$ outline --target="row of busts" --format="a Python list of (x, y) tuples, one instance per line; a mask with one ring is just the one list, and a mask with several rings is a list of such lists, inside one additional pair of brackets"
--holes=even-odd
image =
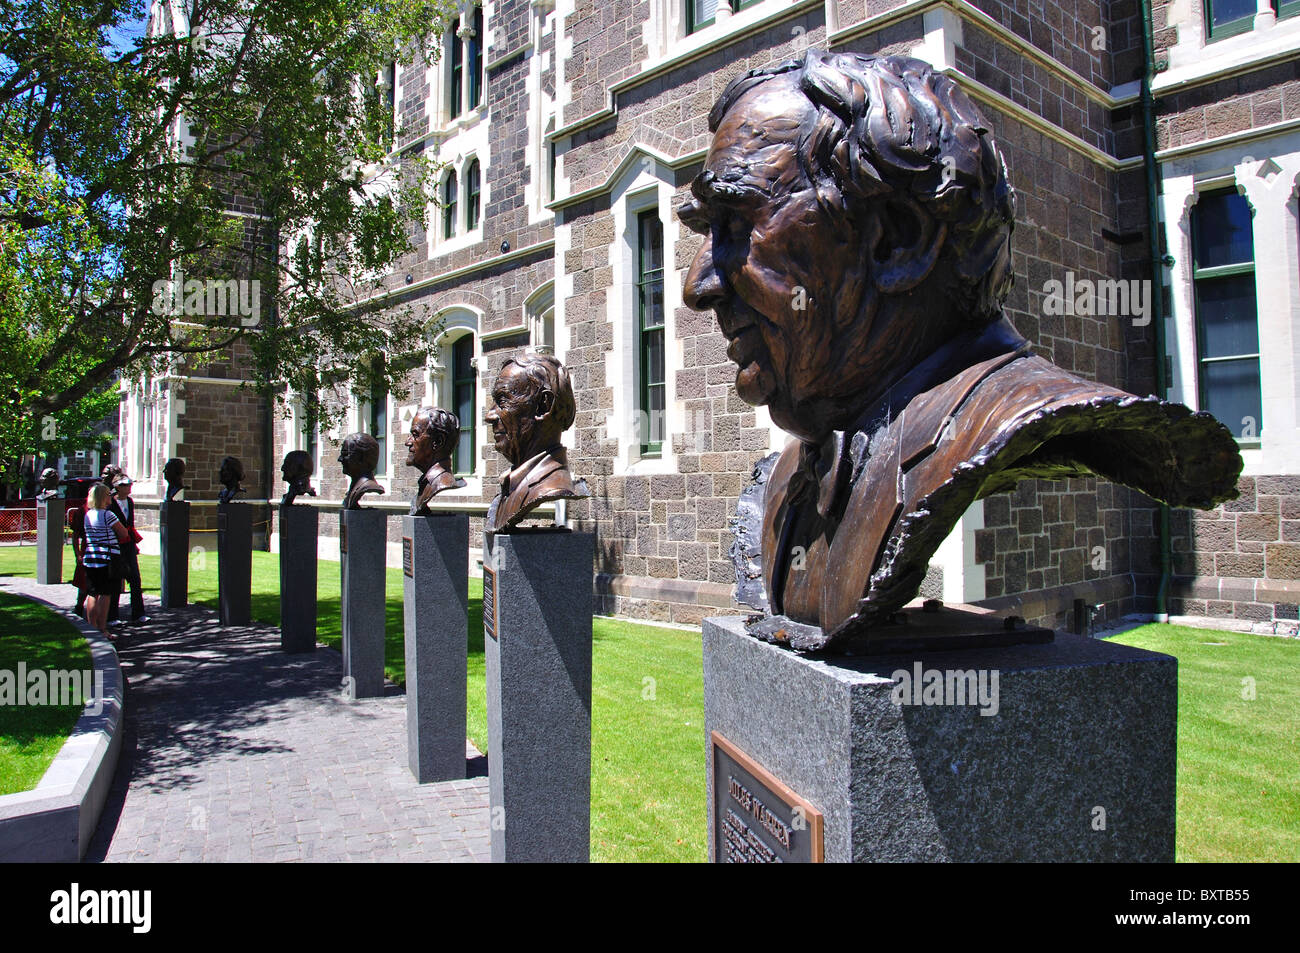
[[(492, 533), (512, 529), (540, 504), (561, 499), (583, 499), (589, 495), (585, 481), (572, 479), (561, 437), (576, 419), (576, 407), (568, 372), (554, 355), (533, 354), (506, 361), (493, 387), (490, 406), (484, 418), (492, 430), (496, 449), (509, 461), (511, 468), (501, 479), (501, 490), (488, 509), (486, 530)], [(460, 421), (456, 414), (442, 408), (424, 405), (415, 413), (405, 445), (408, 451), (405, 463), (420, 473), (410, 515), (430, 515), (429, 505), (439, 493), (467, 485), (455, 475), (450, 458), (459, 441)], [(361, 509), (364, 496), (386, 492), (374, 476), (381, 448), (374, 436), (361, 432), (348, 435), (341, 444), (338, 461), (351, 482), (342, 502), (342, 509)], [(315, 470), (311, 455), (304, 450), (292, 450), (285, 455), (280, 471), (288, 487), (280, 506), (292, 505), (298, 496), (317, 496), (310, 482)], [(243, 492), (244, 469), (240, 459), (227, 455), (220, 464), (218, 503), (231, 503)], [(172, 457), (164, 466), (168, 502), (183, 489), (184, 460)]]

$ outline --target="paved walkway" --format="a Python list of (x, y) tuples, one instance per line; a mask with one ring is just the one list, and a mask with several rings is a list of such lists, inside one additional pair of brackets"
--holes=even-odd
[[(155, 597), (145, 596), (151, 623), (120, 630), (118, 647), (127, 686), (124, 745), (113, 790), (86, 860), (142, 861), (486, 861), (488, 856), (488, 791), (485, 759), (467, 742), (468, 780), (418, 786), (406, 766), (405, 697), (392, 687), (388, 697), (350, 703), (341, 692), (341, 656), (323, 647), (309, 655), (290, 656), (280, 653), (278, 630), (266, 625), (221, 629), (213, 611), (194, 607), (163, 611)], [(31, 579), (4, 577), (0, 585), (9, 591), (38, 593), (57, 605), (71, 606), (75, 595), (70, 586), (39, 586)]]

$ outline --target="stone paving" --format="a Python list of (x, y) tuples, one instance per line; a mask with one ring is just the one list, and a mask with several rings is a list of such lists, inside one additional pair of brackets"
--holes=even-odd
[[(156, 598), (145, 596), (151, 622), (119, 630), (118, 648), (127, 687), (124, 745), (111, 796), (86, 859), (96, 861), (487, 861), (489, 846), (486, 759), (467, 741), (468, 780), (418, 785), (406, 766), (405, 696), (391, 685), (385, 698), (349, 702), (341, 692), (341, 655), (324, 647), (309, 655), (281, 654), (278, 629), (266, 626), (219, 628), (215, 611), (194, 607), (161, 611)], [(73, 603), (71, 586), (39, 586), (31, 579), (6, 577), (0, 583), (7, 591), (38, 593), (59, 606)]]

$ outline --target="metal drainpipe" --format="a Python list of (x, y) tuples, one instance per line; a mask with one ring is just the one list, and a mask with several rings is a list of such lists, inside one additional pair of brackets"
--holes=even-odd
[[(268, 387), (263, 390), (263, 395), (266, 405), (263, 423), (264, 457), (266, 496), (267, 501), (274, 501), (275, 482), (274, 475), (277, 471), (275, 462), (274, 441), (275, 413), (275, 393)], [(271, 304), (268, 310), (270, 323), (274, 326), (279, 323), (277, 310), (278, 292), (279, 229), (277, 222), (271, 228), (271, 248), (273, 284)], [(268, 502), (267, 508), (266, 537), (266, 551), (271, 551), (271, 538), (274, 527), (274, 520), (279, 511), (272, 502)]]
[[(1149, 252), (1153, 283), (1152, 306), (1155, 331), (1155, 373), (1156, 395), (1162, 400), (1167, 398), (1165, 322), (1162, 271), (1165, 262), (1160, 254), (1160, 223), (1158, 203), (1161, 188), (1159, 168), (1156, 159), (1155, 106), (1151, 86), (1155, 71), (1155, 60), (1151, 0), (1141, 0), (1144, 52), (1144, 71), (1141, 89), (1141, 98), (1144, 132), (1144, 158), (1148, 211)], [(1154, 622), (1168, 622), (1167, 596), (1171, 577), (1171, 549), (1169, 508), (1167, 504), (1159, 503), (1159, 520), (1160, 579), (1156, 595)]]

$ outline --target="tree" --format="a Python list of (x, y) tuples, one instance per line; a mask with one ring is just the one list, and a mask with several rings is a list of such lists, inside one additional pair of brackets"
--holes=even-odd
[[(385, 286), (425, 218), (432, 165), (414, 149), (394, 158), (392, 109), (374, 87), (390, 62), (427, 65), (435, 56), (450, 0), (181, 0), (153, 5), (147, 30), (143, 0), (0, 0), (0, 415), (14, 423), (36, 421), (74, 408), (123, 373), (159, 372), (179, 362), (197, 362), (237, 345), (245, 349), (251, 377), (268, 394), (343, 376), (368, 389), (372, 373), (393, 375), (384, 384), (401, 389), (394, 371), (427, 354), (423, 315), (394, 303)], [(395, 359), (384, 362), (358, 361), (380, 351)], [(0, 428), (0, 441), (14, 440), (12, 425)], [(0, 460), (18, 449), (5, 442)]]

